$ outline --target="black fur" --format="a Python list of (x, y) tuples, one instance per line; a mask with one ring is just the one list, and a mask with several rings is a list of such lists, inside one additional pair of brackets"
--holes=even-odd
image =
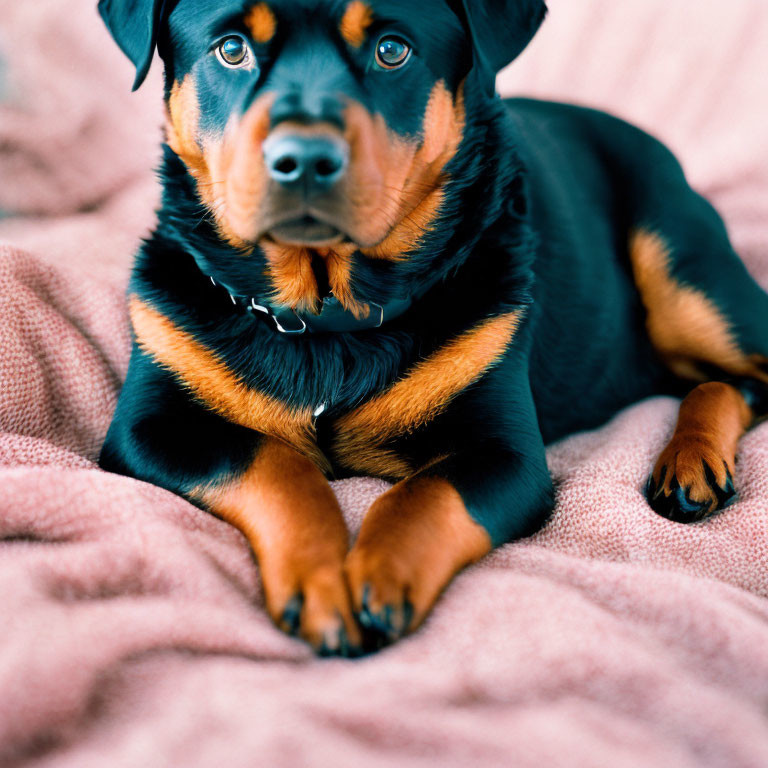
[(98, 8), (103, 20), (112, 33), (119, 46), (133, 63), (137, 70), (133, 89), (138, 89), (146, 78), (154, 55), (158, 31), (161, 21), (164, 17), (164, 9), (169, 3), (164, 0), (99, 0)]

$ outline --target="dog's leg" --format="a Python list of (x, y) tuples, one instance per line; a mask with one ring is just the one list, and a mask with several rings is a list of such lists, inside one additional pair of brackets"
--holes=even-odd
[(278, 440), (265, 438), (251, 466), (240, 477), (200, 493), (206, 508), (244, 532), (259, 561), (268, 611), (275, 621), (284, 631), (301, 636), (320, 652), (347, 655), (354, 654), (360, 647), (360, 637), (350, 606), (342, 568), (348, 549), (348, 533), (337, 501), (326, 479), (311, 461)]
[[(701, 520), (734, 500), (733, 471), (738, 439), (763, 412), (762, 402), (768, 379), (768, 294), (758, 286), (732, 248), (723, 223), (713, 208), (687, 186), (681, 171), (671, 165), (660, 178), (646, 178), (638, 205), (640, 221), (650, 222), (636, 228), (630, 240), (629, 254), (637, 287), (646, 310), (648, 335), (663, 361), (677, 378), (698, 383), (711, 380), (715, 383), (697, 387), (684, 402), (674, 438), (657, 463), (646, 491), (653, 508), (668, 518), (683, 522)], [(733, 381), (733, 387), (716, 382)]]
[(343, 564), (348, 548), (348, 533), (334, 495), (320, 470), (308, 459), (286, 444), (224, 419), (191, 397), (169, 372), (135, 349), (128, 375), (100, 460), (101, 467), (159, 485), (220, 516), (243, 532), (258, 557), (268, 610), (279, 626), (306, 639), (319, 652), (354, 655), (360, 647), (360, 639), (343, 574)]
[(375, 502), (365, 518), (357, 543), (347, 560), (346, 568), (356, 610), (362, 625), (384, 641), (393, 641), (420, 624), (444, 587), (459, 570), (487, 554), (493, 545), (487, 531), (469, 515), (459, 494), (451, 484), (438, 478), (421, 476), (399, 483)]
[[(547, 470), (544, 450), (528, 389), (528, 403), (510, 399), (509, 416), (496, 414), (496, 422), (490, 423), (493, 400), (483, 391), (465, 411), (473, 415), (474, 437), (467, 423), (462, 429), (463, 449), (394, 486), (374, 503), (364, 519), (357, 542), (347, 558), (346, 569), (355, 609), (362, 625), (367, 629), (374, 644), (390, 642), (420, 626), (439, 595), (458, 571), (487, 554), (493, 546), (532, 533), (542, 525), (552, 509), (551, 480)], [(490, 439), (490, 431), (503, 437)], [(477, 432), (486, 429), (482, 439)]]
[(730, 504), (736, 497), (733, 481), (738, 440), (755, 420), (755, 409), (764, 407), (758, 392), (752, 383), (745, 382), (746, 389), (722, 382), (709, 382), (696, 387), (682, 403), (676, 429), (670, 442), (659, 457), (647, 487), (647, 497), (654, 510), (663, 516), (678, 522), (694, 522)]

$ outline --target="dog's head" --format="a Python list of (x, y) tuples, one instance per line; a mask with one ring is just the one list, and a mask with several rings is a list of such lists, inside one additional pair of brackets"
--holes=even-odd
[[(445, 170), (459, 150), (466, 129), (465, 82), (491, 99), (495, 73), (518, 55), (534, 34), (547, 10), (541, 0), (192, 0), (100, 0), (99, 10), (119, 45), (137, 66), (136, 88), (144, 81), (156, 48), (165, 62), (169, 146), (183, 161), (195, 181), (199, 198), (212, 214), (220, 237), (243, 252), (260, 248), (274, 267), (289, 254), (361, 252), (366, 258), (398, 261), (412, 251), (441, 214), (449, 173)], [(303, 286), (282, 286), (282, 300), (294, 306), (313, 302), (311, 270), (304, 270)], [(298, 261), (290, 279), (301, 281)]]

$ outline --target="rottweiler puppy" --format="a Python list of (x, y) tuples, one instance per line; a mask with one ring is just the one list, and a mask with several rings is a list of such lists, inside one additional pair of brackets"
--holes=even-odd
[[(494, 76), (523, 50), (546, 15), (540, 0), (103, 0), (98, 8), (117, 42), (136, 66), (135, 88), (143, 82), (156, 50), (164, 62), (167, 117), (161, 175), (164, 190), (156, 228), (139, 252), (128, 291), (134, 343), (128, 376), (101, 457), (101, 467), (167, 488), (238, 527), (247, 536), (260, 565), (268, 611), (278, 626), (307, 640), (319, 653), (350, 655), (393, 641), (418, 627), (455, 573), (494, 547), (540, 529), (553, 507), (553, 490), (545, 459), (545, 444), (604, 422), (620, 409), (652, 394), (686, 391), (679, 422), (645, 489), (652, 508), (672, 521), (699, 521), (732, 502), (735, 454), (741, 433), (768, 411), (768, 297), (747, 274), (712, 206), (690, 189), (675, 158), (656, 139), (606, 114), (571, 106), (494, 96)], [(372, 505), (353, 548), (328, 479), (355, 475), (384, 477), (395, 485)]]

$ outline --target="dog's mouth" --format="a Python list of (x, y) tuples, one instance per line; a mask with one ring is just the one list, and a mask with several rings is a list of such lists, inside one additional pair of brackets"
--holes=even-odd
[(270, 238), (276, 242), (281, 244), (304, 247), (326, 247), (338, 244), (345, 239), (344, 233), (332, 224), (309, 214), (276, 224), (267, 233)]

